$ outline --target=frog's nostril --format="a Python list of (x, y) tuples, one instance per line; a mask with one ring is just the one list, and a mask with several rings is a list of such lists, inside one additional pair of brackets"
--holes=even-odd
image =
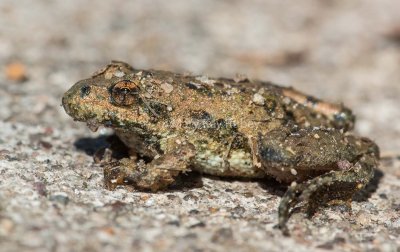
[(91, 87), (87, 85), (83, 85), (80, 89), (80, 97), (83, 98), (89, 95), (91, 90)]

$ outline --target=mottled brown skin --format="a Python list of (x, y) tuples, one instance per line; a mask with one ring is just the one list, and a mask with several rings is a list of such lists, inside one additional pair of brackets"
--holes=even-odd
[(256, 178), (273, 177), (281, 183), (291, 183), (279, 206), (279, 227), (287, 234), (286, 223), (289, 216), (289, 210), (302, 200), (307, 204), (309, 214), (325, 203), (338, 201), (349, 204), (353, 195), (370, 181), (379, 158), (379, 150), (375, 143), (366, 138), (358, 137), (347, 132), (353, 128), (355, 118), (349, 109), (341, 105), (324, 102), (290, 88), (281, 87), (270, 83), (246, 80), (213, 79), (202, 76), (183, 75), (165, 71), (137, 70), (122, 62), (113, 62), (90, 78), (80, 81), (64, 94), (62, 102), (67, 113), (76, 120), (86, 122), (92, 130), (102, 125), (115, 129), (116, 134), (129, 149), (130, 156), (110, 163), (105, 169), (106, 185), (110, 188), (128, 183), (140, 189), (161, 190), (172, 184), (180, 173), (194, 171), (220, 176)]

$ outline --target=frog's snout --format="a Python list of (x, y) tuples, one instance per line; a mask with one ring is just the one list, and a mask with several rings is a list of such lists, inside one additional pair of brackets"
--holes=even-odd
[(69, 101), (72, 101), (71, 97), (71, 93), (69, 89), (63, 96), (62, 99), (62, 105), (64, 109), (68, 115), (73, 116), (71, 112), (71, 102)]
[(62, 98), (62, 105), (67, 114), (70, 115), (69, 105), (68, 107), (67, 104), (65, 96), (65, 94)]
[(83, 121), (87, 120), (83, 112), (85, 111), (82, 107), (85, 103), (84, 99), (89, 95), (91, 91), (91, 87), (84, 83), (80, 83), (78, 82), (67, 91), (64, 94), (62, 98), (62, 105), (67, 114), (74, 118), (74, 119), (79, 121)]

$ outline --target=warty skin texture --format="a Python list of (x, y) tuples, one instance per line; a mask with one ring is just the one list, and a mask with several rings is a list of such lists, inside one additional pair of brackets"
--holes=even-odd
[(291, 185), (282, 199), (279, 209), (279, 227), (287, 234), (286, 224), (290, 210), (302, 201), (306, 202), (308, 214), (315, 212), (318, 207), (330, 202), (342, 202), (349, 205), (352, 196), (370, 181), (379, 159), (379, 149), (371, 140), (348, 133), (354, 126), (355, 118), (351, 111), (342, 105), (325, 102), (304, 94), (291, 88), (283, 87), (267, 82), (251, 81), (247, 79), (233, 80), (222, 78), (217, 79), (200, 76), (183, 75), (165, 71), (135, 69), (123, 62), (113, 62), (89, 78), (78, 82), (63, 95), (62, 103), (67, 113), (76, 120), (85, 122), (93, 130), (100, 126), (111, 127), (128, 150), (126, 157), (108, 162), (105, 166), (105, 181), (108, 188), (129, 184), (139, 189), (156, 191), (165, 189), (174, 182), (178, 174), (193, 171), (224, 177), (257, 178), (274, 177), (277, 181)]

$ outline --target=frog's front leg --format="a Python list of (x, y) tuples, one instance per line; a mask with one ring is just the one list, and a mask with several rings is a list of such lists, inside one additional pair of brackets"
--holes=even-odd
[(150, 162), (146, 163), (142, 160), (138, 162), (136, 158), (124, 158), (116, 162), (110, 164), (104, 169), (105, 183), (107, 188), (112, 189), (119, 185), (133, 185), (135, 188), (156, 191), (164, 189), (173, 183), (178, 175), (183, 172), (189, 171), (195, 154), (195, 150), (193, 145), (187, 143), (185, 144), (177, 145), (164, 154), (155, 157)]
[(379, 159), (379, 151), (377, 146), (370, 140), (349, 135), (344, 135), (338, 130), (306, 129), (295, 131), (275, 130), (263, 136), (259, 136), (258, 149), (263, 169), (278, 180), (292, 184), (282, 198), (279, 208), (279, 227), (287, 234), (286, 223), (289, 217), (289, 211), (300, 202), (306, 202), (307, 211), (310, 215), (315, 212), (318, 207), (330, 202), (343, 202), (349, 204), (354, 194), (365, 186), (372, 178)]

